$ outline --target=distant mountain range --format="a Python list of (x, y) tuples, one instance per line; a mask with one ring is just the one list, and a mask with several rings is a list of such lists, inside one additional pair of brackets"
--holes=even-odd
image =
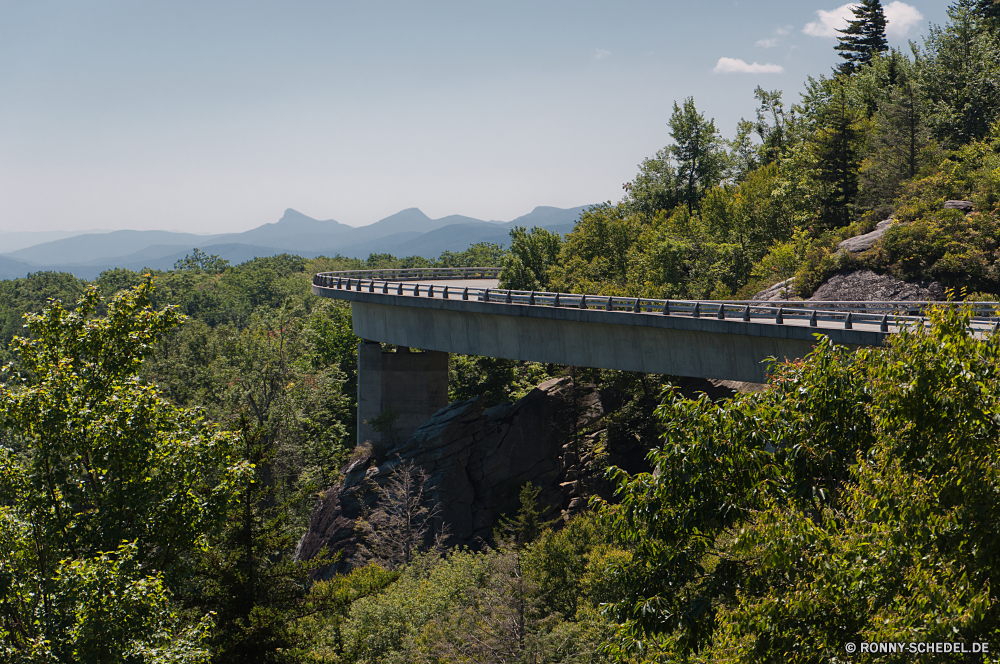
[(478, 242), (508, 244), (510, 231), (513, 226), (538, 227), (564, 234), (570, 232), (581, 214), (589, 205), (572, 208), (537, 207), (530, 213), (508, 222), (485, 221), (458, 215), (432, 219), (416, 208), (407, 209), (367, 226), (353, 227), (331, 220), (316, 220), (291, 209), (287, 209), (280, 220), (240, 233), (204, 235), (166, 231), (87, 231), (76, 234), (62, 231), (0, 233), (0, 279), (17, 278), (36, 271), (64, 271), (85, 279), (93, 279), (105, 270), (120, 267), (136, 270), (144, 268), (170, 269), (196, 247), (207, 253), (218, 255), (236, 264), (258, 257), (291, 252), (308, 258), (323, 255), (365, 258), (372, 253), (388, 253), (398, 256), (419, 256), (435, 258), (445, 251), (461, 251)]

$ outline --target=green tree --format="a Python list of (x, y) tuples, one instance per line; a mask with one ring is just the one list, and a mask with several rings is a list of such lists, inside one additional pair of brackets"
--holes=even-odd
[(55, 300), (40, 314), (28, 315), (28, 337), (14, 339), (13, 346), (20, 359), (21, 374), (8, 365), (0, 396), (0, 419), (14, 437), (16, 452), (0, 452), (3, 498), (0, 514), (7, 546), (0, 547), (5, 579), (0, 591), (2, 647), (19, 653), (49, 649), (58, 660), (118, 661), (163, 647), (176, 637), (191, 659), (203, 658), (196, 644), (206, 625), (181, 638), (184, 627), (172, 612), (171, 594), (165, 585), (181, 578), (201, 540), (219, 524), (233, 496), (233, 487), (249, 468), (231, 458), (232, 438), (209, 425), (199, 413), (174, 406), (138, 377), (140, 366), (152, 351), (157, 338), (182, 322), (175, 308), (156, 311), (150, 306), (151, 284), (149, 280), (104, 302), (96, 288), (90, 286), (72, 311)]
[(975, 0), (974, 6), (974, 10), (982, 20), (995, 27), (1000, 20), (1000, 2), (997, 0)]
[(230, 265), (229, 261), (221, 258), (217, 255), (210, 255), (195, 247), (192, 253), (175, 262), (174, 267), (175, 270), (200, 270), (215, 274), (225, 271)]
[(272, 468), (276, 455), (274, 445), (249, 418), (239, 421), (239, 457), (254, 470), (238, 484), (238, 499), (228, 513), (225, 528), (206, 542), (210, 545), (196, 560), (185, 600), (200, 612), (211, 612), (216, 623), (209, 640), (215, 651), (213, 662), (245, 664), (299, 661), (294, 651), (301, 638), (295, 624), (304, 617), (325, 608), (307, 600), (311, 572), (332, 563), (329, 555), (323, 554), (307, 562), (297, 561), (292, 557), (301, 532), (292, 518), (296, 502), (305, 502), (306, 494), (279, 496), (275, 490)]
[(723, 141), (712, 120), (706, 120), (703, 114), (697, 111), (693, 98), (686, 98), (681, 106), (674, 102), (673, 113), (669, 121), (673, 143), (669, 148), (670, 154), (677, 164), (676, 174), (679, 194), (679, 202), (685, 204), (690, 213), (698, 208), (704, 193), (721, 182), (726, 169), (726, 155), (722, 147)]
[(794, 123), (794, 115), (786, 112), (782, 98), (783, 93), (779, 90), (768, 91), (759, 86), (754, 91), (755, 98), (759, 103), (753, 128), (761, 139), (764, 163), (770, 163), (775, 161), (781, 156), (785, 149), (789, 138), (790, 125)]
[(500, 274), (500, 287), (518, 290), (547, 290), (549, 282), (548, 268), (556, 263), (563, 240), (560, 235), (539, 227), (532, 228), (530, 232), (524, 227), (518, 226), (510, 230), (511, 244), (510, 253), (503, 259), (503, 268)]
[(886, 100), (880, 104), (874, 119), (874, 124), (860, 176), (861, 198), (864, 204), (872, 209), (883, 210), (880, 215), (888, 216), (891, 204), (899, 194), (904, 182), (915, 177), (922, 166), (927, 163), (932, 142), (930, 131), (927, 125), (923, 98), (916, 83), (908, 73), (897, 76), (897, 84), (893, 86)]
[(552, 281), (550, 287), (561, 292), (597, 293), (602, 292), (618, 294), (614, 289), (623, 289), (628, 281), (630, 254), (648, 222), (633, 212), (628, 202), (614, 205), (608, 203), (594, 206), (585, 211), (571, 233), (567, 235), (558, 264), (552, 268)]
[(837, 83), (829, 101), (821, 116), (820, 124), (808, 143), (808, 150), (813, 162), (812, 177), (819, 186), (816, 215), (820, 226), (828, 228), (847, 225), (851, 220), (852, 209), (856, 201), (859, 189), (859, 171), (861, 160), (861, 149), (865, 133), (863, 120), (852, 106), (844, 84)]
[(850, 21), (846, 29), (837, 31), (843, 36), (838, 37), (839, 44), (834, 48), (845, 62), (840, 65), (839, 72), (846, 75), (853, 74), (861, 67), (870, 63), (874, 57), (889, 50), (885, 34), (886, 20), (880, 0), (863, 0), (851, 9), (855, 18)]
[(1000, 395), (1000, 336), (976, 337), (968, 329), (971, 313), (954, 308), (933, 311), (930, 328), (905, 329), (884, 347), (852, 352), (823, 340), (803, 362), (776, 367), (768, 390), (720, 404), (667, 397), (659, 413), (667, 430), (662, 446), (649, 453), (654, 473), (629, 475), (616, 470), (620, 504), (603, 506), (603, 518), (618, 544), (632, 553), (616, 574), (624, 596), (609, 606), (620, 627), (608, 650), (618, 655), (680, 659), (698, 651), (704, 660), (814, 662), (841, 656), (846, 642), (928, 640), (988, 641), (1000, 627), (1000, 608), (990, 592), (1000, 571), (1000, 540), (993, 525), (1000, 514), (994, 493), (1000, 486), (999, 420), (994, 415)]
[(665, 147), (658, 151), (653, 157), (645, 159), (639, 166), (639, 171), (633, 180), (623, 185), (625, 192), (623, 202), (634, 212), (650, 216), (659, 211), (670, 211), (680, 202), (678, 187), (677, 170), (671, 162), (670, 147)]
[(928, 109), (928, 121), (937, 138), (948, 147), (954, 148), (989, 134), (991, 125), (1000, 117), (1000, 34), (984, 25), (975, 12), (964, 3), (959, 3), (948, 8), (949, 22), (946, 26), (932, 26), (917, 61), (921, 87), (926, 98)]

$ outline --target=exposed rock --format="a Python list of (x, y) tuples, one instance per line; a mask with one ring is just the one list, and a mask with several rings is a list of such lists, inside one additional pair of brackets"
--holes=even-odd
[(858, 253), (866, 250), (872, 247), (876, 241), (882, 237), (887, 229), (894, 223), (894, 217), (891, 217), (878, 223), (874, 231), (844, 240), (837, 246), (851, 253)]
[(683, 377), (673, 381), (678, 387), (682, 395), (688, 398), (696, 398), (702, 393), (708, 396), (710, 400), (715, 401), (731, 398), (737, 394), (760, 391), (765, 388), (766, 384), (724, 380)]
[(752, 301), (786, 301), (790, 299), (800, 299), (791, 297), (794, 285), (794, 278), (789, 278), (765, 289), (753, 295), (750, 299)]
[(965, 213), (970, 213), (973, 209), (973, 204), (971, 201), (961, 200), (949, 200), (944, 203), (944, 209), (955, 209), (960, 210)]
[(586, 484), (578, 478), (580, 461), (571, 442), (579, 430), (605, 415), (597, 389), (592, 385), (579, 385), (569, 378), (558, 378), (543, 383), (515, 403), (502, 404), (484, 412), (479, 398), (453, 403), (437, 412), (405, 442), (380, 456), (369, 450), (347, 468), (343, 482), (326, 490), (313, 512), (309, 529), (299, 543), (296, 559), (309, 560), (326, 548), (343, 552), (338, 569), (350, 564), (359, 547), (353, 524), (376, 499), (375, 487), (385, 483), (399, 464), (411, 462), (429, 474), (434, 498), (441, 506), (441, 517), (451, 530), (448, 545), (478, 545), (489, 537), (500, 515), (516, 510), (520, 488), (529, 481), (540, 488), (539, 504), (572, 511), (584, 505)]
[(808, 300), (811, 301), (942, 301), (946, 299), (944, 287), (938, 282), (905, 282), (887, 275), (878, 275), (869, 269), (845, 272), (832, 276), (821, 285)]

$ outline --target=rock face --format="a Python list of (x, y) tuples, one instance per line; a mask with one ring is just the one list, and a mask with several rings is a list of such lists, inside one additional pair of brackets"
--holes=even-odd
[(971, 201), (961, 200), (949, 200), (944, 203), (944, 209), (956, 209), (966, 213), (972, 212), (973, 208), (973, 204)]
[(375, 488), (386, 483), (399, 463), (412, 463), (429, 473), (434, 498), (441, 507), (441, 518), (451, 531), (448, 545), (479, 545), (490, 536), (500, 515), (516, 511), (521, 487), (529, 481), (540, 488), (539, 504), (570, 510), (584, 506), (581, 494), (586, 488), (579, 483), (579, 459), (574, 449), (575, 432), (604, 415), (596, 387), (576, 384), (568, 377), (546, 381), (514, 404), (506, 403), (484, 411), (479, 398), (452, 403), (421, 425), (409, 440), (383, 453), (370, 451), (347, 467), (343, 483), (327, 489), (313, 512), (309, 529), (300, 542), (295, 558), (307, 561), (326, 548), (344, 552), (336, 569), (343, 569), (357, 552), (358, 543), (353, 524), (376, 499)]
[(894, 223), (894, 218), (891, 217), (878, 223), (875, 230), (866, 234), (861, 235), (846, 239), (839, 244), (839, 248), (843, 249), (851, 253), (859, 253), (872, 247), (876, 241), (882, 237), (887, 229)]
[(794, 278), (789, 278), (755, 294), (749, 299), (752, 301), (786, 301), (793, 298), (788, 297), (793, 292), (794, 284)]
[(941, 301), (946, 299), (944, 287), (938, 282), (904, 282), (887, 275), (879, 275), (870, 270), (856, 270), (832, 276), (819, 287), (808, 301)]

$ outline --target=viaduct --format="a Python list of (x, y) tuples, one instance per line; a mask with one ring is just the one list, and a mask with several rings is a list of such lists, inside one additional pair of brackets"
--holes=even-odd
[[(934, 302), (805, 302), (681, 301), (577, 294), (496, 290), (499, 268), (435, 268), (331, 272), (314, 275), (312, 291), (315, 295), (351, 301), (354, 333), (363, 340), (358, 352), (358, 442), (381, 437), (371, 427), (372, 420), (391, 409), (396, 416), (395, 432), (405, 438), (448, 402), (448, 352), (587, 367), (765, 383), (767, 358), (798, 359), (809, 353), (820, 333), (847, 347), (876, 346), (904, 325), (924, 325), (923, 310)], [(983, 330), (998, 329), (996, 303), (991, 303), (973, 325)], [(383, 352), (381, 343), (397, 345), (396, 353)], [(428, 352), (410, 353), (410, 347)]]

